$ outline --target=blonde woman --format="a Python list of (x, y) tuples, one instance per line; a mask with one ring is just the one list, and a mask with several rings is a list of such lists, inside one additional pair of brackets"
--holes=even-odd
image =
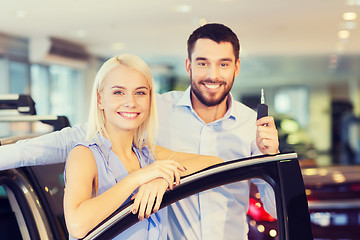
[[(166, 208), (158, 211), (163, 194), (168, 188), (172, 189), (174, 184), (179, 184), (180, 177), (191, 173), (216, 163), (223, 162), (220, 158), (175, 152), (155, 145), (157, 126), (157, 118), (154, 85), (151, 71), (144, 61), (134, 55), (126, 54), (111, 58), (103, 64), (95, 79), (91, 99), (86, 141), (77, 145), (69, 154), (66, 166), (66, 188), (64, 198), (64, 207), (66, 224), (71, 238), (81, 238), (129, 199), (135, 198), (132, 212), (138, 216), (141, 221), (119, 235), (115, 239), (166, 239), (167, 229), (167, 215)], [(150, 216), (152, 207), (154, 213)]]

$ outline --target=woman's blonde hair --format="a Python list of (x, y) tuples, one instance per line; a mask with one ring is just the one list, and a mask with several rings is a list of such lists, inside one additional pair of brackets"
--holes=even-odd
[(98, 132), (103, 133), (108, 137), (105, 127), (105, 123), (104, 112), (98, 108), (98, 103), (97, 98), (99, 93), (103, 90), (104, 82), (108, 73), (119, 65), (122, 65), (142, 73), (148, 81), (150, 86), (150, 111), (146, 119), (139, 127), (134, 135), (133, 144), (140, 150), (145, 144), (152, 150), (154, 150), (156, 140), (157, 128), (157, 120), (156, 99), (154, 87), (154, 83), (151, 71), (148, 65), (140, 58), (131, 54), (124, 54), (113, 57), (108, 60), (102, 65), (95, 78), (91, 95), (90, 109), (89, 112), (86, 140), (89, 140), (95, 137)]

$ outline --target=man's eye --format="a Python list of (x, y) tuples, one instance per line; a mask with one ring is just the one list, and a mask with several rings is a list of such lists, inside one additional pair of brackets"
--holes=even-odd
[(226, 67), (230, 65), (227, 63), (221, 63), (220, 66), (222, 67)]
[(208, 65), (204, 62), (198, 62), (198, 65), (201, 66), (205, 66)]

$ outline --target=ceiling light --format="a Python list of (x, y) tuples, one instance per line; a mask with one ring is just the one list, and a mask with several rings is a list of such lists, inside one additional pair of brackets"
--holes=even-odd
[(187, 13), (187, 12), (191, 12), (192, 11), (192, 7), (189, 5), (179, 5), (175, 7), (175, 11)]
[(344, 12), (342, 16), (344, 20), (348, 21), (352, 21), (356, 19), (357, 18), (357, 14), (354, 12)]
[(350, 35), (350, 32), (347, 30), (342, 30), (338, 32), (338, 37), (341, 39), (348, 39)]

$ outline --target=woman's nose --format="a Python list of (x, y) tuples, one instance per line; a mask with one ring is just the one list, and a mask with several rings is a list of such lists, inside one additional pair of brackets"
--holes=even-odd
[(130, 94), (128, 96), (127, 94), (124, 104), (125, 107), (129, 107), (131, 108), (135, 107), (136, 103), (135, 100), (135, 96)]

